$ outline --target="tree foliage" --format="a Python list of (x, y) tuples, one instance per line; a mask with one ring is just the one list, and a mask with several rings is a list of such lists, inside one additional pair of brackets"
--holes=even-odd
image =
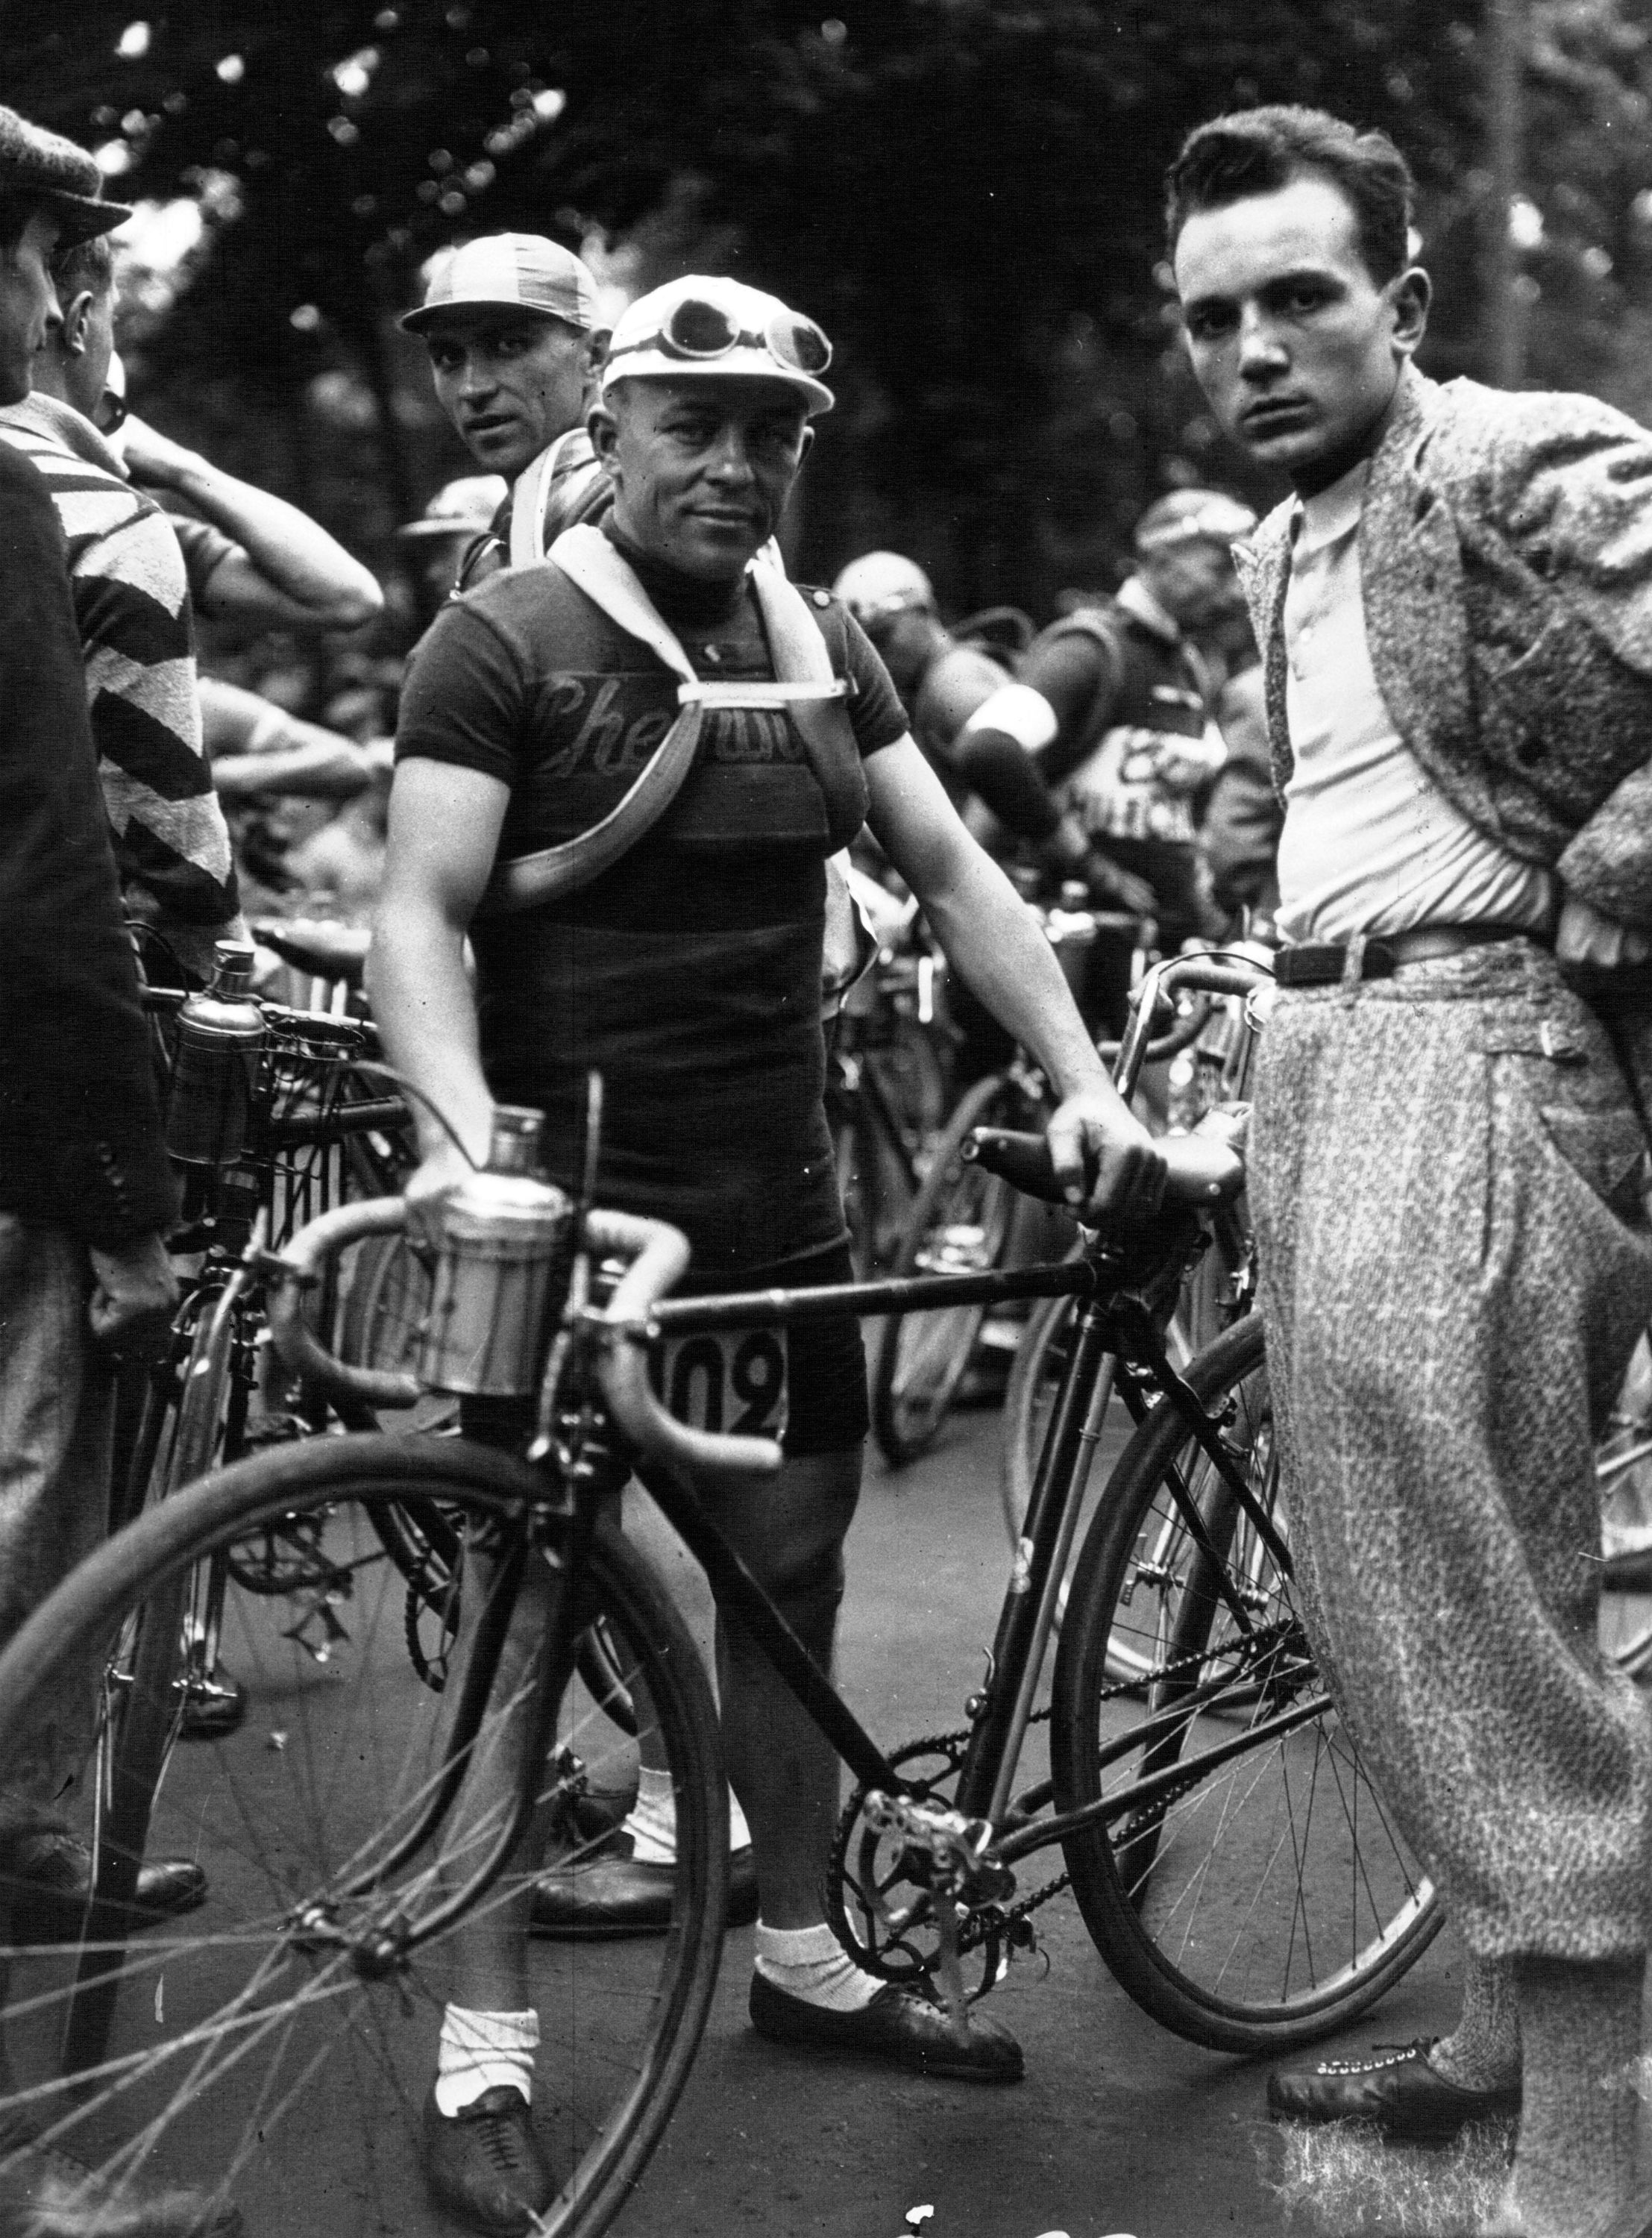
[[(687, 268), (726, 268), (783, 292), (819, 317), (837, 341), (840, 412), (812, 466), (803, 560), (820, 573), (872, 540), (917, 551), (961, 604), (1009, 594), (1042, 610), (1061, 583), (1099, 579), (1141, 503), (1169, 479), (1238, 479), (1182, 369), (1160, 263), (1160, 177), (1183, 132), (1205, 116), (1261, 99), (1311, 101), (1393, 131), (1417, 169), (1443, 299), (1432, 361), (1442, 372), (1483, 370), (1488, 185), (1482, 0), (1146, 0), (1106, 8), (1072, 0), (882, 0), (836, 18), (786, 0), (612, 0), (598, 11), (544, 0), (178, 0), (139, 20), (142, 0), (89, 0), (58, 30), (14, 3), (6, 31), (9, 92), (27, 112), (125, 156), (115, 191), (202, 194), (217, 211), (209, 254), (149, 357), (178, 401), (218, 395), (279, 420), (320, 377), (347, 376), (368, 395), (355, 448), (379, 436), (378, 479), (403, 504), (444, 460), (414, 354), (393, 334), (390, 315), (413, 297), (420, 261), (446, 239), (511, 225), (609, 245), (639, 285)], [(1652, 79), (1642, 0), (1530, 0), (1526, 272), (1531, 374), (1651, 406), (1644, 341), (1652, 262)]]

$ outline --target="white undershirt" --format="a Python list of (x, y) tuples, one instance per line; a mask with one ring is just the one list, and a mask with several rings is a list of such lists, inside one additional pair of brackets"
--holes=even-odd
[(1294, 763), (1279, 857), (1279, 929), (1290, 941), (1330, 941), (1400, 932), (1421, 926), (1495, 922), (1544, 929), (1553, 912), (1551, 874), (1498, 846), (1459, 811), (1432, 780), (1396, 731), (1372, 671), (1365, 629), (1358, 532), (1369, 467), (1368, 460), (1299, 507), (1283, 621), (1287, 662), (1287, 718)]

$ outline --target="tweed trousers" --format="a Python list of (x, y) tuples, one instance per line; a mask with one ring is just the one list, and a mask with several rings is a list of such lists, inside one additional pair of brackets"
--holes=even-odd
[[(92, 1276), (85, 1248), (68, 1231), (0, 1211), (0, 1645), (73, 1566), (96, 1548), (107, 1534), (114, 1391), (112, 1371), (93, 1347), (86, 1316)], [(0, 1814), (30, 1818), (59, 1796), (84, 1761), (94, 1731), (96, 1673), (89, 1665), (79, 1684), (63, 1687), (30, 1738), (28, 1753), (10, 1762)]]
[(1652, 1725), (1635, 1686), (1604, 1665), (1596, 1644), (1602, 1532), (1591, 1453), (1652, 1308), (1652, 1240), (1644, 1204), (1646, 1139), (1610, 1041), (1545, 950), (1515, 940), (1408, 968), (1386, 982), (1283, 991), (1262, 1039), (1250, 1173), (1285, 1497), (1306, 1619), (1337, 1698), (1402, 1833), (1439, 1887), (1470, 1949), (1481, 1957), (1627, 1958), (1645, 1950), (1652, 1897)]

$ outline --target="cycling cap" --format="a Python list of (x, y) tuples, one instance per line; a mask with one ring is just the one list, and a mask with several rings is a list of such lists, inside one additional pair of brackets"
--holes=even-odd
[(419, 539), (459, 534), (472, 535), (487, 530), (510, 488), (505, 478), (495, 473), (462, 476), (445, 484), (428, 502), (420, 518), (400, 527), (396, 533), (402, 539)]
[(935, 593), (927, 575), (915, 562), (895, 552), (875, 551), (863, 554), (845, 566), (835, 581), (832, 590), (865, 628), (869, 628), (905, 611), (937, 612)]
[(599, 324), (595, 284), (588, 269), (572, 252), (545, 236), (510, 232), (475, 239), (453, 250), (438, 266), (430, 280), (424, 304), (403, 315), (398, 323), (405, 330), (418, 333), (446, 314), (492, 308), (521, 310), (554, 317), (585, 331)]
[(1133, 540), (1136, 553), (1145, 554), (1198, 540), (1228, 545), (1254, 530), (1258, 517), (1249, 507), (1223, 493), (1201, 489), (1180, 489), (1161, 498), (1147, 507), (1136, 524)]
[(102, 174), (92, 155), (71, 140), (32, 124), (13, 109), (0, 105), (0, 194), (39, 202), (59, 221), (62, 245), (94, 236), (120, 225), (134, 214), (131, 207), (103, 199)]
[(723, 378), (781, 380), (803, 394), (811, 417), (832, 409), (834, 394), (820, 378), (831, 361), (831, 344), (819, 326), (774, 296), (724, 276), (691, 275), (666, 284), (630, 304), (615, 325), (602, 377), (604, 394), (621, 381), (636, 378), (675, 378), (691, 373)]

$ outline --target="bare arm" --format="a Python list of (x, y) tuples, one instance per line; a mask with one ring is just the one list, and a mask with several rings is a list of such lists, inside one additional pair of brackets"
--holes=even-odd
[[(390, 800), (386, 874), (373, 930), (369, 977), (373, 1008), (390, 1062), (405, 1080), (439, 1106), (476, 1162), (482, 1162), (489, 1147), (492, 1104), (480, 1063), (474, 997), (463, 957), (466, 930), (492, 870), (510, 792), (504, 784), (478, 772), (419, 758), (398, 765)], [(422, 1105), (415, 1106), (422, 1162), (406, 1192), (418, 1226), (420, 1208), (461, 1176), (466, 1165), (439, 1124)]]
[(1087, 1154), (1099, 1167), (1088, 1208), (1094, 1215), (1122, 1211), (1139, 1189), (1154, 1195), (1162, 1181), (1149, 1136), (1124, 1105), (1107, 1075), (1047, 940), (1001, 871), (966, 831), (915, 744), (909, 737), (871, 755), (866, 764), (872, 833), (918, 898), (949, 960), (1003, 1026), (1035, 1054), (1063, 1101), (1048, 1132), (1052, 1156), (1073, 1203), (1083, 1201), (1082, 1174)]
[(182, 496), (235, 544), (195, 592), (196, 608), (206, 616), (257, 626), (320, 630), (354, 628), (374, 618), (383, 607), (383, 594), (373, 574), (298, 507), (227, 473), (133, 417), (122, 427), (124, 459), (135, 481)]

